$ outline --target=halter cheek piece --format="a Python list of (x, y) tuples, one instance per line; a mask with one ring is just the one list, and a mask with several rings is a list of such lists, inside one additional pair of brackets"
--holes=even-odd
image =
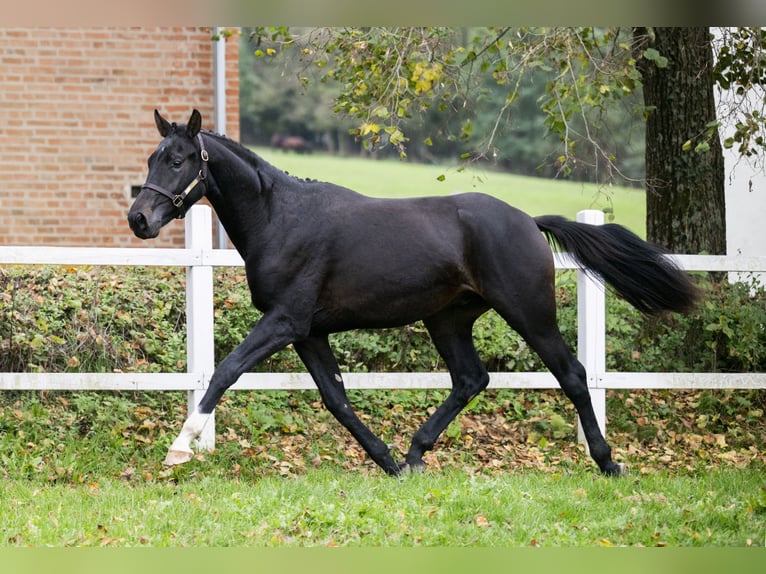
[(201, 136), (198, 132), (197, 137), (200, 147), (200, 155), (202, 162), (202, 166), (196, 178), (189, 183), (184, 190), (177, 194), (173, 193), (166, 189), (158, 185), (148, 182), (143, 185), (142, 189), (149, 189), (157, 192), (169, 198), (178, 211), (177, 219), (185, 218), (186, 208), (184, 204), (184, 200), (188, 195), (198, 184), (202, 183), (206, 186), (202, 196), (204, 196), (207, 186), (206, 182), (208, 174), (208, 155)]

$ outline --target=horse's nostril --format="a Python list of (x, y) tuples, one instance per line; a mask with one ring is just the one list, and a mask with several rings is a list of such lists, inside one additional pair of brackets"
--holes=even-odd
[(138, 230), (145, 230), (147, 226), (147, 222), (146, 218), (142, 212), (137, 212), (129, 215), (129, 222), (132, 228)]

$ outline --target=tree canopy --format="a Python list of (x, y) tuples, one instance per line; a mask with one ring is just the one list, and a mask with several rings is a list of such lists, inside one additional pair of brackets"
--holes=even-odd
[[(391, 53), (415, 49), (414, 29), (326, 29), (277, 30), (264, 37), (264, 30), (246, 33), (248, 40), (242, 58), (242, 111), (243, 137), (262, 144), (276, 131), (310, 132), (314, 134), (331, 132), (336, 140), (351, 136), (365, 148), (381, 153), (398, 153), (420, 162), (457, 158), (466, 161), (488, 161), (502, 169), (529, 175), (564, 176), (582, 180), (605, 181), (610, 177), (587, 147), (579, 157), (574, 142), (584, 130), (585, 118), (576, 114), (566, 120), (569, 124), (568, 157), (558, 135), (547, 124), (555, 112), (541, 114), (540, 102), (555, 71), (544, 62), (495, 63), (492, 72), (478, 55), (468, 57), (473, 63), (457, 63), (466, 43), (485, 41), (488, 29), (428, 28), (420, 29), (422, 42), (433, 44), (440, 54), (432, 54), (433, 61), (408, 56), (400, 62), (392, 61)], [(641, 94), (632, 94), (620, 106), (587, 111), (589, 135), (622, 159), (620, 168), (627, 181), (635, 182), (643, 177), (643, 128), (641, 116), (633, 113)], [(398, 73), (399, 90), (390, 89)]]
[[(707, 28), (676, 28), (680, 42), (663, 42), (673, 28), (520, 28), (502, 27), (468, 28), (419, 27), (399, 28), (256, 28), (248, 36), (253, 57), (264, 60), (283, 58), (281, 65), (271, 67), (271, 72), (295, 78), (292, 90), (314, 96), (295, 99), (283, 91), (265, 99), (273, 104), (290, 106), (290, 114), (270, 114), (284, 124), (303, 114), (305, 120), (319, 109), (331, 108), (339, 114), (322, 126), (344, 137), (349, 132), (368, 149), (393, 150), (402, 157), (458, 156), (464, 161), (487, 160), (512, 171), (613, 183), (648, 183), (648, 193), (688, 194), (693, 192), (665, 174), (644, 173), (643, 155), (655, 147), (664, 127), (645, 142), (644, 129), (646, 118), (679, 124), (670, 152), (678, 165), (687, 165), (686, 176), (693, 185), (694, 173), (723, 181), (722, 165), (705, 172), (711, 156), (719, 152), (718, 131), (722, 121), (732, 122), (736, 129), (722, 144), (756, 158), (764, 151), (763, 51), (766, 35), (762, 29), (744, 28), (726, 29), (714, 39)], [(684, 82), (686, 77), (702, 79), (703, 93), (679, 93), (686, 103), (670, 101), (665, 94), (647, 103), (647, 82)], [(706, 207), (659, 213), (648, 209), (648, 219), (663, 218), (688, 226), (696, 224), (700, 209), (720, 211), (713, 226), (723, 227), (723, 202), (716, 200)], [(721, 118), (709, 104), (715, 86), (737, 94), (732, 108)], [(665, 236), (653, 238), (650, 224), (650, 237), (674, 249), (720, 251), (721, 245), (682, 239), (679, 246)], [(680, 109), (695, 110), (695, 118), (681, 117)], [(319, 128), (318, 115), (302, 123)], [(698, 96), (705, 99), (705, 105), (690, 103)], [(254, 87), (262, 94), (275, 86)], [(260, 129), (267, 129), (268, 120), (258, 120)]]

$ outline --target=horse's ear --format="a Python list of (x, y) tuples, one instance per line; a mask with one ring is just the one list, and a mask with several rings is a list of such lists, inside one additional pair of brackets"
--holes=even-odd
[(200, 112), (196, 109), (193, 110), (186, 129), (188, 137), (193, 138), (198, 134), (201, 128), (202, 121)]
[(154, 115), (155, 123), (159, 132), (162, 137), (169, 135), (172, 130), (172, 125), (165, 119), (161, 116), (157, 109), (154, 109)]

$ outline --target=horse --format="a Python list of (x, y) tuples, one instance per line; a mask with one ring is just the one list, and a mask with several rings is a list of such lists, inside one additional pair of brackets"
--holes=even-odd
[[(244, 262), (252, 302), (263, 314), (243, 341), (219, 363), (201, 400), (185, 420), (163, 463), (177, 465), (193, 459), (192, 441), (197, 438), (225, 391), (247, 370), (291, 343), (317, 386), (324, 405), (386, 473), (393, 476), (425, 467), (423, 456), (462, 409), (489, 384), (489, 376), (472, 342), (472, 327), (477, 318), (492, 308), (536, 351), (577, 410), (592, 459), (604, 475), (624, 475), (626, 466), (611, 459), (611, 448), (598, 427), (587, 386), (585, 369), (567, 346), (557, 326), (552, 246), (567, 251), (580, 265), (645, 314), (691, 311), (698, 297), (698, 289), (687, 274), (666, 257), (663, 250), (615, 223), (597, 226), (571, 221), (557, 215), (532, 217), (502, 201), (482, 193), (399, 199), (376, 199), (331, 183), (300, 179), (283, 172), (235, 141), (202, 128), (201, 115), (195, 108), (186, 124), (169, 123), (156, 109), (153, 116), (162, 141), (149, 158), (147, 180), (126, 216), (131, 230), (141, 239), (156, 238), (164, 225), (182, 216), (193, 203), (206, 196)], [(421, 320), (450, 373), (451, 389), (444, 401), (414, 434), (404, 460), (396, 461), (389, 447), (362, 422), (349, 403), (342, 375), (327, 339), (330, 333), (354, 329), (397, 327)]]
[(301, 136), (293, 136), (278, 134), (274, 134), (270, 141), (271, 148), (280, 149), (286, 151), (294, 151), (300, 154), (307, 153), (311, 153), (313, 149), (310, 143), (306, 139)]

